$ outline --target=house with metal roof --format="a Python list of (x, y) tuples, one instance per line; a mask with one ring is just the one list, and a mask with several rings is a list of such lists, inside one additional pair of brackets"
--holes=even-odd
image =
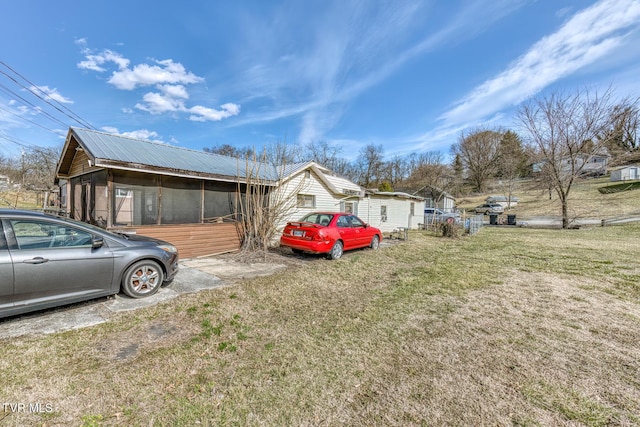
[(62, 207), (70, 217), (108, 229), (147, 235), (169, 241), (175, 244), (185, 258), (229, 251), (240, 248), (240, 237), (236, 228), (240, 200), (246, 188), (245, 180), (248, 175), (255, 175), (268, 185), (276, 185), (279, 172), (275, 167), (220, 155), (84, 129), (70, 128), (57, 167), (57, 177), (65, 203)]

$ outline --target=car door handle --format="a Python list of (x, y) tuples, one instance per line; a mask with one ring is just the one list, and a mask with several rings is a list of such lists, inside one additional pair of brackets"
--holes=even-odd
[(49, 261), (50, 260), (42, 257), (36, 257), (28, 260), (24, 260), (23, 263), (32, 264), (40, 264), (45, 263)]

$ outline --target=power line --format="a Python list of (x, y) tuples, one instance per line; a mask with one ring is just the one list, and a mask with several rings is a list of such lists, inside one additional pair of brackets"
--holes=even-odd
[[(0, 61), (0, 64), (9, 70), (19, 78), (28, 83), (31, 87), (27, 87), (5, 71), (0, 70), (0, 74), (4, 75), (16, 84), (53, 108), (57, 111), (86, 128), (97, 130), (90, 122), (84, 119), (65, 105), (54, 99), (27, 78), (2, 61)], [(50, 119), (60, 124), (66, 128), (68, 125), (25, 99), (9, 89), (5, 85), (0, 85), (5, 91), (18, 98), (24, 103), (30, 106)], [(55, 102), (55, 106), (51, 101)]]

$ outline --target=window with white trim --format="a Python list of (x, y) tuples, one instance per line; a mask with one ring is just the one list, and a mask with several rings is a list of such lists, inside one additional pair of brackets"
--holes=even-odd
[(315, 208), (315, 195), (311, 195), (299, 194), (297, 196), (297, 207), (302, 208)]

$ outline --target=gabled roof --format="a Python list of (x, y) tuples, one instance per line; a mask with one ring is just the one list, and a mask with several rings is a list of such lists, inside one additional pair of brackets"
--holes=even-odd
[(57, 177), (68, 178), (76, 151), (82, 150), (87, 154), (92, 166), (177, 176), (236, 181), (243, 181), (249, 171), (263, 179), (277, 181), (278, 173), (275, 167), (262, 163), (247, 162), (242, 159), (178, 147), (166, 144), (142, 140), (80, 128), (70, 128), (68, 133), (60, 160), (57, 167)]
[(293, 164), (289, 166), (285, 166), (282, 176), (283, 181), (291, 178), (307, 170), (313, 171), (323, 184), (333, 193), (339, 195), (364, 197), (364, 189), (360, 186), (345, 178), (333, 175), (331, 170), (313, 161), (309, 161), (301, 163)]

